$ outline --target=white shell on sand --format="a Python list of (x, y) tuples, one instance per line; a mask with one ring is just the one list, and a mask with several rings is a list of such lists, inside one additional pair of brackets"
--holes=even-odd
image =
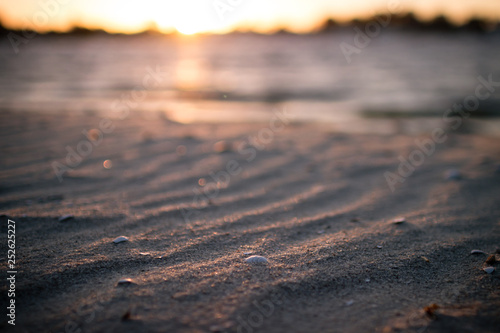
[(123, 242), (126, 242), (130, 240), (126, 237), (124, 236), (120, 236), (113, 240), (113, 241), (115, 244)]
[(250, 263), (254, 263), (252, 264), (259, 263), (267, 263), (268, 261), (268, 259), (264, 257), (256, 255), (254, 255), (245, 259), (245, 262)]
[(70, 214), (66, 214), (68, 215), (64, 215), (60, 217), (59, 217), (58, 221), (61, 222), (62, 222), (72, 219), (74, 216)]
[(128, 285), (135, 284), (135, 283), (132, 279), (128, 278), (124, 278), (120, 280), (119, 280), (117, 284), (118, 285)]
[(486, 267), (482, 269), (486, 272), (486, 273), (491, 274), (495, 271), (495, 268), (493, 267)]
[(250, 255), (254, 252), (245, 252), (242, 254), (246, 255)]
[(480, 250), (475, 249), (471, 251), (470, 254), (486, 254), (485, 252)]
[(405, 217), (399, 217), (392, 220), (393, 225), (394, 224), (401, 224), (405, 222), (406, 222), (406, 221)]
[(458, 170), (454, 169), (453, 169), (446, 171), (445, 175), (445, 179), (448, 180), (459, 180), (462, 178), (461, 174)]

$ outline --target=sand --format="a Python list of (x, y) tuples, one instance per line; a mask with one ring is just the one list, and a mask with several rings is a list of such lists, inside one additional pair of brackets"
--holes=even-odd
[[(4, 277), (1, 285), (2, 331), (37, 332), (499, 332), (500, 323), (500, 264), (492, 275), (482, 271), (487, 255), (470, 255), (474, 248), (493, 254), (500, 246), (500, 147), (498, 137), (451, 133), (425, 161), (391, 191), (383, 174), (387, 171), (397, 173), (400, 155), (406, 158), (416, 149), (415, 137), (401, 133), (394, 135), (346, 134), (333, 130), (331, 125), (297, 123), (285, 118), (263, 123), (179, 124), (160, 114), (134, 115), (106, 122), (98, 113), (58, 113), (42, 114), (0, 112), (1, 154), (0, 199)], [(16, 221), (16, 327), (7, 324), (7, 218)], [(66, 149), (91, 153), (68, 166)], [(247, 264), (243, 260), (252, 254), (267, 257), (268, 264)], [(443, 175), (450, 169), (460, 170), (461, 180), (446, 180)], [(114, 245), (112, 240), (122, 235), (130, 241)], [(131, 278), (134, 284), (117, 286), (121, 278)], [(405, 217), (404, 224), (391, 223), (396, 217)], [(53, 161), (57, 163), (61, 183), (55, 175)], [(69, 214), (74, 217), (59, 223), (59, 217)], [(416, 138), (429, 139), (428, 133)]]

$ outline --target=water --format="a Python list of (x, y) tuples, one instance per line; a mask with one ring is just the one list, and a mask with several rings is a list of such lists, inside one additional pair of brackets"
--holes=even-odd
[[(267, 36), (248, 34), (197, 37), (145, 36), (124, 37), (117, 36), (71, 37), (38, 36), (25, 45), (21, 45), (19, 54), (15, 55), (5, 37), (0, 44), (0, 109), (46, 112), (64, 110), (69, 112), (90, 110), (110, 114), (116, 112), (116, 104), (127, 102), (130, 108), (146, 112), (161, 111), (180, 121), (223, 121), (265, 119), (273, 109), (288, 108), (302, 120), (325, 121), (340, 124), (349, 120), (359, 119), (361, 114), (388, 110), (410, 114), (426, 113), (443, 114), (453, 103), (462, 101), (466, 96), (474, 94), (480, 75), (486, 78), (491, 74), (494, 81), (500, 81), (500, 32), (486, 35), (461, 33), (437, 34), (406, 33), (388, 30), (383, 32), (358, 54), (353, 54), (349, 64), (340, 49), (342, 41), (353, 45), (355, 32), (350, 28), (337, 33), (310, 36), (282, 35)], [(134, 100), (130, 95), (134, 88), (140, 89), (149, 68), (161, 68), (162, 81)], [(500, 109), (500, 86), (489, 99), (481, 104), (481, 108)]]

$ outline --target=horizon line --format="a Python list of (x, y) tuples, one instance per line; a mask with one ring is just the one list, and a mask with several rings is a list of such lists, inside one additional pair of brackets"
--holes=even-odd
[[(237, 26), (229, 30), (222, 32), (215, 30), (202, 31), (190, 34), (183, 33), (173, 27), (169, 29), (160, 29), (156, 23), (152, 21), (143, 28), (130, 31), (118, 31), (101, 26), (91, 26), (75, 22), (70, 23), (66, 29), (54, 29), (46, 30), (26, 29), (19, 27), (8, 27), (3, 24), (4, 19), (0, 16), (0, 33), (11, 32), (33, 31), (41, 35), (54, 34), (65, 35), (63, 34), (105, 33), (111, 35), (137, 35), (146, 33), (164, 35), (221, 35), (235, 33), (243, 33), (268, 34), (285, 33), (301, 35), (314, 34), (338, 28), (349, 27), (367, 23), (385, 15), (398, 18), (395, 25), (393, 20), (389, 20), (388, 27), (397, 25), (404, 28), (432, 28), (437, 23), (442, 28), (448, 28), (451, 30), (458, 30), (462, 27), (472, 24), (478, 24), (482, 26), (480, 30), (487, 31), (495, 31), (500, 23), (500, 19), (494, 20), (483, 17), (472, 16), (467, 20), (459, 24), (454, 23), (449, 16), (443, 14), (437, 15), (430, 19), (421, 19), (414, 11), (408, 11), (396, 14), (380, 13), (369, 17), (361, 18), (354, 18), (347, 20), (340, 20), (332, 16), (326, 18), (322, 20), (312, 28), (302, 32), (296, 32), (292, 30), (290, 26), (282, 25), (277, 24), (274, 28), (270, 28), (265, 31), (261, 31), (251, 27)], [(411, 20), (404, 23), (403, 19)]]

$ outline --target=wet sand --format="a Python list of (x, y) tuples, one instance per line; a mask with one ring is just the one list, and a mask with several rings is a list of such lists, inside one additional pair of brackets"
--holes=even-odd
[[(450, 133), (413, 173), (391, 191), (383, 174), (387, 171), (397, 173), (400, 155), (407, 158), (416, 149), (415, 136), (401, 135), (343, 134), (333, 130), (331, 125), (297, 123), (282, 116), (264, 123), (238, 124), (176, 124), (160, 114), (132, 115), (106, 122), (97, 114), (41, 114), (0, 112), (1, 156), (0, 197), (2, 238), (0, 258), (7, 272), (7, 218), (16, 221), (16, 327), (10, 326), (4, 313), (1, 322), (2, 330), (28, 332), (264, 332), (496, 332), (500, 326), (500, 264), (492, 275), (482, 271), (487, 255), (470, 255), (473, 248), (492, 254), (500, 248), (500, 147), (498, 137)], [(270, 262), (258, 265), (243, 262), (250, 254), (265, 256)], [(460, 170), (461, 180), (446, 180), (443, 175), (450, 169)], [(2, 309), (7, 308), (7, 284), (1, 284)], [(117, 287), (120, 278), (131, 278), (135, 284)], [(111, 241), (122, 234), (130, 240), (116, 245)], [(390, 221), (402, 215), (407, 221), (397, 225)], [(59, 223), (59, 217), (70, 214), (71, 218)], [(429, 135), (420, 135), (419, 140), (429, 139)], [(436, 303), (437, 309), (423, 310)]]

